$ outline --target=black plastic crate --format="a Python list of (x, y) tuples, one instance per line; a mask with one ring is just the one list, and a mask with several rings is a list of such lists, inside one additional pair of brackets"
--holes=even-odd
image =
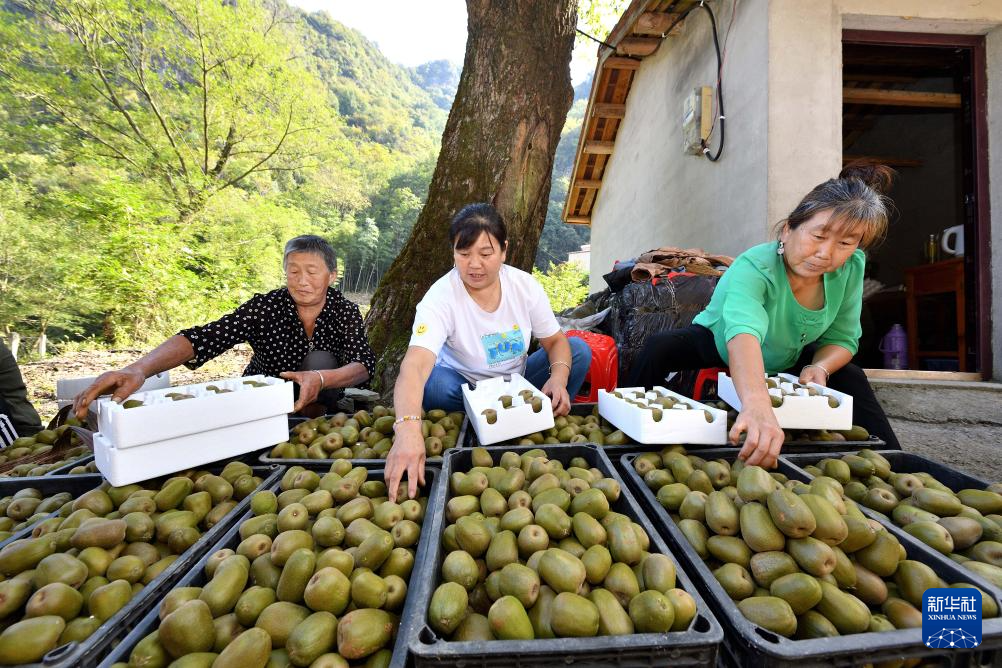
[[(687, 574), (683, 564), (668, 547), (645, 516), (608, 459), (595, 445), (576, 444), (541, 447), (551, 459), (557, 459), (566, 465), (573, 457), (581, 457), (621, 485), (621, 497), (609, 507), (628, 516), (644, 528), (651, 540), (650, 553), (659, 552), (672, 557), (676, 564), (677, 586), (692, 595), (697, 605), (697, 614), (687, 631), (664, 634), (640, 634), (583, 638), (540, 639), (529, 641), (451, 642), (440, 638), (426, 623), (427, 607), (438, 583), (443, 553), (440, 539), (445, 528), (444, 508), (449, 495), (448, 480), (453, 470), (465, 470), (471, 467), (472, 450), (456, 448), (445, 458), (441, 482), (429, 506), (441, 511), (433, 515), (425, 564), (413, 591), (415, 595), (413, 615), (407, 630), (410, 650), (415, 666), (496, 667), (515, 667), (573, 665), (586, 666), (613, 665), (628, 668), (665, 665), (690, 666), (713, 666), (723, 632)], [(526, 452), (537, 447), (488, 447), (495, 460), (505, 451)]]
[[(144, 637), (159, 627), (159, 603), (143, 616), (101, 662), (100, 668), (109, 668), (116, 662), (127, 663), (132, 650)], [(173, 587), (203, 586), (207, 582), (204, 567), (209, 556), (221, 549), (235, 549), (241, 541), (239, 530), (243, 521), (252, 516), (249, 512), (244, 512), (227, 532), (205, 552), (201, 559)], [(415, 555), (415, 560), (411, 575), (412, 582), (426, 570), (425, 562), (430, 533), (426, 529), (433, 515), (430, 511), (431, 499), (442, 480), (438, 471), (430, 469), (427, 474), (425, 488), (428, 492), (429, 504)], [(407, 662), (406, 634), (403, 630), (404, 625), (415, 616), (415, 598), (412, 586), (408, 582), (408, 591), (404, 607), (400, 615), (401, 625), (394, 643), (390, 668), (404, 668)], [(280, 492), (281, 472), (265, 487)], [(373, 475), (383, 475), (383, 469), (369, 468)], [(324, 460), (309, 460), (315, 462)]]
[[(931, 475), (955, 492), (964, 489), (984, 489), (990, 484), (979, 478), (970, 475), (920, 455), (898, 450), (877, 450), (878, 453), (889, 461), (893, 471), (899, 473), (914, 473), (923, 472)], [(801, 468), (815, 463), (825, 458), (838, 458), (847, 454), (854, 454), (859, 451), (854, 449), (843, 450), (836, 453), (824, 454), (797, 454), (788, 456), (784, 455), (792, 464)]]
[[(45, 497), (62, 492), (68, 492), (77, 496), (99, 487), (104, 481), (103, 477), (98, 474), (82, 474), (76, 475), (27, 477), (23, 478), (0, 478), (0, 498), (12, 495), (18, 491), (27, 488), (34, 488), (39, 490)], [(5, 540), (0, 541), (0, 549), (13, 541), (30, 536), (35, 525), (44, 520), (59, 514), (57, 509), (43, 518), (15, 532)]]
[[(815, 453), (836, 450), (843, 452), (850, 449), (860, 449), (864, 448), (877, 449), (886, 445), (884, 441), (872, 435), (868, 441), (810, 442), (812, 441), (793, 441), (783, 444), (783, 453)], [(612, 458), (617, 459), (624, 454), (648, 452), (655, 448), (664, 447), (671, 444), (647, 444), (629, 443), (624, 445), (595, 445), (607, 453)], [(571, 404), (570, 415), (590, 415), (597, 403), (593, 402)], [(460, 442), (463, 447), (476, 447), (480, 446), (475, 430), (471, 428), (466, 431), (466, 438)], [(695, 451), (725, 447), (724, 444), (717, 445), (695, 444), (683, 444), (688, 450)], [(515, 447), (517, 441), (507, 444), (493, 444), (489, 447), (499, 447), (504, 446)]]
[[(773, 666), (788, 667), (826, 666), (857, 667), (905, 659), (933, 659), (938, 666), (1002, 666), (1002, 618), (983, 620), (983, 642), (978, 648), (971, 650), (955, 649), (947, 651), (927, 648), (923, 643), (921, 628), (805, 640), (788, 639), (758, 626), (746, 619), (681, 532), (666, 510), (636, 472), (632, 464), (636, 454), (621, 457), (621, 469), (654, 523), (695, 575), (704, 595), (711, 603), (713, 611), (725, 626), (725, 636), (720, 653), (720, 665), (737, 668)], [(925, 563), (948, 582), (971, 582), (1001, 602), (998, 591), (982, 579), (902, 531), (889, 522), (881, 522), (905, 546), (907, 558)], [(793, 479), (808, 481), (810, 476), (780, 456), (777, 471)], [(738, 453), (733, 448), (698, 453), (704, 458), (733, 460)]]
[[(234, 522), (248, 510), (252, 493), (240, 501), (234, 509), (220, 522), (204, 533), (200, 539), (179, 557), (127, 604), (99, 627), (91, 636), (82, 642), (73, 642), (53, 649), (37, 664), (22, 664), (29, 668), (91, 668), (97, 665), (113, 644), (137, 625), (143, 618), (150, 606), (157, 606), (162, 598), (177, 585), (177, 581), (189, 571), (215, 542), (230, 529)], [(264, 479), (255, 491), (269, 487), (281, 479), (282, 469), (275, 467), (257, 467), (253, 471)], [(63, 477), (67, 481), (75, 481), (88, 476), (76, 475)], [(55, 478), (38, 477), (29, 480), (40, 481), (59, 480)], [(93, 485), (85, 490), (93, 489)]]
[[(289, 466), (300, 465), (305, 466), (323, 464), (329, 465), (338, 460), (334, 459), (286, 459), (269, 457), (273, 446), (262, 451), (256, 460), (265, 465), (278, 465)], [(469, 428), (469, 419), (464, 416), (457, 439), (457, 444), (454, 449), (461, 448), (467, 439), (467, 433), (474, 431)], [(355, 465), (373, 466), (381, 468), (385, 465), (386, 459), (358, 459), (350, 458), (345, 460)], [(429, 467), (440, 467), (445, 454), (444, 452), (441, 459), (430, 459), (426, 462)], [(292, 428), (307, 420), (303, 418), (290, 418), (290, 438)]]

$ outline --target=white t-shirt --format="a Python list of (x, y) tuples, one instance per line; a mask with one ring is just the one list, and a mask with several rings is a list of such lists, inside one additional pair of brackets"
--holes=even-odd
[(469, 295), (457, 270), (452, 270), (433, 284), (417, 307), (410, 345), (424, 348), (437, 355), (437, 363), (455, 370), (471, 381), (524, 372), (531, 337), (545, 338), (556, 334), (560, 329), (543, 288), (530, 274), (504, 264), (500, 270), (501, 298), (499, 308), (490, 313), (482, 309)]

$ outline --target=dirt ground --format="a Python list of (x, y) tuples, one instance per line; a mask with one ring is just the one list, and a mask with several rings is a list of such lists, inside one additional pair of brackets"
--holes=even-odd
[[(118, 369), (140, 357), (146, 351), (138, 350), (117, 350), (113, 351), (83, 351), (51, 357), (43, 361), (26, 363), (20, 365), (28, 391), (28, 397), (40, 414), (44, 425), (57, 413), (56, 394), (56, 379), (96, 376), (106, 371)], [(170, 372), (172, 386), (211, 381), (240, 376), (251, 357), (250, 347), (239, 346), (194, 371), (182, 366)]]

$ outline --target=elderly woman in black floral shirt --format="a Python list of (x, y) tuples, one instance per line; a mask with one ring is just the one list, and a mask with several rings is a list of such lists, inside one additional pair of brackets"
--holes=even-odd
[(79, 418), (85, 417), (88, 406), (97, 396), (111, 392), (113, 400), (120, 402), (138, 390), (147, 377), (183, 364), (194, 369), (241, 342), (250, 343), (253, 356), (243, 375), (261, 374), (289, 379), (298, 384), (297, 412), (309, 406), (315, 412), (333, 409), (342, 388), (366, 383), (374, 369), (375, 359), (366, 337), (359, 308), (331, 286), (336, 281), (336, 257), (330, 245), (318, 236), (306, 235), (292, 239), (286, 244), (283, 261), (287, 286), (264, 294), (257, 294), (234, 311), (207, 325), (183, 330), (137, 361), (120, 370), (106, 372), (76, 398), (74, 409)]

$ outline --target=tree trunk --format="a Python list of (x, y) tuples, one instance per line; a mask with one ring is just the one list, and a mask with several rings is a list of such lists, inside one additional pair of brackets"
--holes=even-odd
[(44, 357), (47, 352), (47, 337), (46, 332), (42, 331), (39, 336), (36, 343), (36, 352), (40, 357)]
[(577, 0), (467, 0), (468, 32), (465, 61), (426, 202), (405, 246), (379, 282), (367, 320), (370, 341), (379, 358), (375, 383), (384, 396), (390, 392), (407, 346), (416, 306), (429, 287), (454, 265), (448, 241), (448, 222), (457, 211), (468, 203), (488, 201), (495, 205), (507, 223), (509, 243), (507, 263), (528, 271), (532, 265), (545, 219), (554, 155), (573, 96), (569, 69), (577, 15)]

